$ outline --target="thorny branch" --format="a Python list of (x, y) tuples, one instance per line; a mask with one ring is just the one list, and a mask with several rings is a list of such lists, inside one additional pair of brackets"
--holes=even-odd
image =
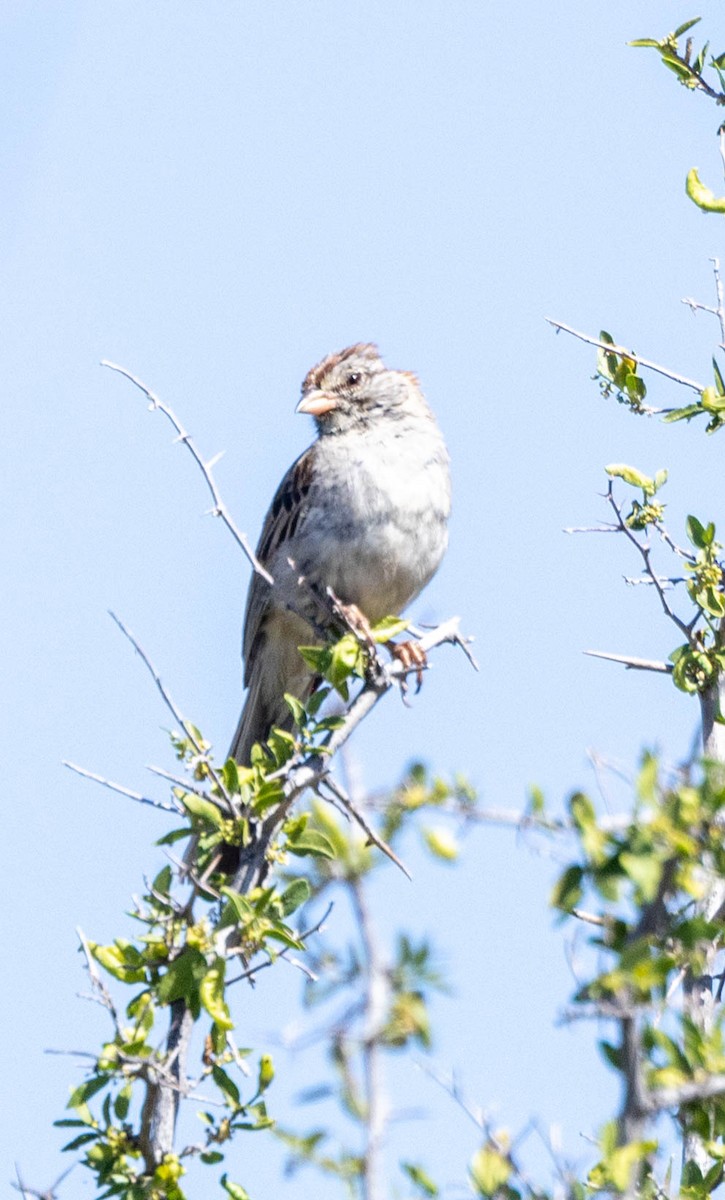
[(172, 425), (177, 435), (175, 441), (184, 443), (201, 471), (214, 502), (214, 507), (211, 511), (212, 515), (220, 517), (256, 573), (266, 580), (270, 585), (274, 579), (259, 561), (253, 551), (246, 535), (239, 530), (221, 496), (213, 474), (213, 468), (218, 460), (219, 456), (209, 462), (205, 461), (189, 433), (184, 429), (174, 411), (166, 404), (146, 385), (136, 376), (124, 367), (107, 360), (102, 360), (101, 365), (124, 376), (147, 397), (151, 409), (160, 411)]
[(233, 801), (223, 783), (205, 754), (204, 747), (200, 745), (192, 725), (187, 722), (176, 705), (162, 681), (159, 673), (146, 653), (134, 636), (121, 620), (114, 613), (110, 611), (111, 618), (139, 655), (148, 671), (151, 675), (162, 698), (168, 709), (193, 746), (199, 758), (204, 758), (211, 777), (220, 793), (230, 810), (234, 809)]
[(651, 543), (640, 541), (626, 523), (621, 510), (614, 497), (612, 480), (610, 481), (606, 495), (607, 500), (615, 515), (618, 531), (624, 534), (635, 548), (642, 559), (645, 574), (655, 588), (665, 615), (673, 622), (689, 642), (692, 634), (692, 626), (684, 622), (674, 611), (670, 605), (661, 580), (654, 570), (651, 563)]
[[(631, 359), (646, 368), (667, 378), (676, 383), (689, 388), (700, 394), (704, 391), (704, 385), (661, 365), (640, 356), (624, 347), (603, 341), (577, 330), (566, 324), (549, 318), (544, 318), (558, 332), (563, 331), (586, 343), (622, 358)], [(642, 410), (651, 415), (668, 412), (668, 409), (657, 409), (646, 407)]]
[[(698, 311), (704, 311), (716, 317), (720, 327), (720, 347), (725, 349), (725, 294), (720, 269), (720, 261), (718, 257), (711, 257), (717, 302), (717, 306), (709, 306), (690, 297), (683, 298), (682, 303), (689, 307), (693, 315)], [(721, 154), (725, 143), (723, 132), (721, 129), (720, 140)]]

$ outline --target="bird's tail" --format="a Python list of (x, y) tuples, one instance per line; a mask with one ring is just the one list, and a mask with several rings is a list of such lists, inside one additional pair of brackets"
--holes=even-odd
[(230, 745), (228, 757), (234, 758), (240, 765), (249, 766), (251, 751), (255, 743), (266, 741), (273, 727), (291, 729), (292, 715), (286, 704), (271, 703), (264, 697), (261, 679), (256, 679), (252, 684), (247, 695), (238, 724)]

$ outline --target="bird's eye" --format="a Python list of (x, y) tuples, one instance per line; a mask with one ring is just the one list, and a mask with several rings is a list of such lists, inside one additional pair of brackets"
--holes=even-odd
[(351, 372), (346, 378), (346, 386), (353, 387), (360, 383), (362, 376), (361, 372)]

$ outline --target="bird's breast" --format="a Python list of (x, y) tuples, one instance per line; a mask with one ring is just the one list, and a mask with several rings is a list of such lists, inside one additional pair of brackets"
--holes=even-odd
[(372, 622), (403, 610), (433, 576), (446, 549), (450, 494), (447, 455), (441, 439), (435, 436), (421, 446), (419, 438), (412, 449), (403, 440), (387, 439), (365, 449), (340, 442), (325, 448), (324, 485), (311, 489), (291, 550), (301, 572), (310, 577), (321, 578), (345, 603), (355, 603)]

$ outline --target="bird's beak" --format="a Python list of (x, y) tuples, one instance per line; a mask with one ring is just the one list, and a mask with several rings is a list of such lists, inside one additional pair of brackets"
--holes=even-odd
[(311, 415), (314, 417), (318, 417), (330, 411), (336, 407), (338, 403), (338, 398), (319, 389), (314, 389), (303, 396), (296, 408), (295, 412), (299, 414)]

